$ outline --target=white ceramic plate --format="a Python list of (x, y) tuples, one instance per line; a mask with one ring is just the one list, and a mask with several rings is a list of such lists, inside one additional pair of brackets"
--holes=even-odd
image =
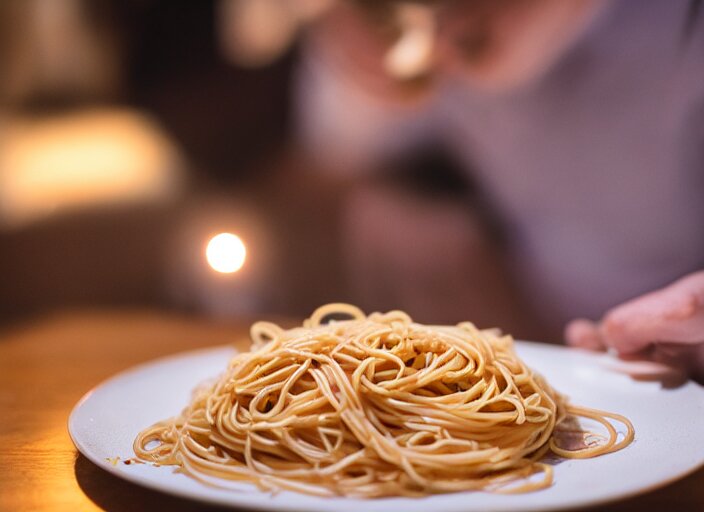
[(240, 483), (240, 490), (227, 490), (209, 487), (175, 471), (173, 467), (136, 464), (113, 463), (118, 456), (123, 460), (133, 457), (132, 441), (140, 430), (158, 421), (176, 414), (187, 404), (192, 389), (199, 383), (221, 373), (234, 352), (231, 348), (221, 347), (185, 353), (144, 364), (115, 376), (88, 393), (75, 407), (69, 419), (69, 430), (76, 447), (91, 461), (113, 474), (141, 485), (172, 494), (218, 504), (276, 511), (319, 511), (354, 512), (359, 510), (396, 512), (455, 511), (520, 511), (561, 509), (597, 504), (640, 493), (664, 485), (693, 471), (704, 464), (704, 388), (691, 382), (674, 389), (664, 389), (657, 383), (636, 382), (625, 376), (608, 370), (606, 356), (541, 344), (517, 342), (518, 354), (533, 368), (543, 374), (556, 389), (568, 395), (573, 403), (620, 413), (630, 418), (636, 429), (636, 440), (622, 451), (593, 459), (564, 461), (555, 466), (554, 485), (548, 489), (520, 495), (500, 495), (480, 492), (446, 494), (417, 499), (391, 498), (370, 500), (318, 498), (290, 492), (272, 495), (258, 491), (254, 486)]

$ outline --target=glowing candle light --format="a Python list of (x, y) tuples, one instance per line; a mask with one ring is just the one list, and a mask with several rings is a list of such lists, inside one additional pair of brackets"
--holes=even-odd
[(241, 269), (246, 259), (246, 247), (239, 237), (231, 233), (221, 233), (211, 238), (206, 247), (206, 258), (210, 266), (216, 271), (222, 273), (234, 273)]

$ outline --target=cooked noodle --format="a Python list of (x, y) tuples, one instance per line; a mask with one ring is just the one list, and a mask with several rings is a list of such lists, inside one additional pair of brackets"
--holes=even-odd
[[(428, 326), (415, 323), (402, 311), (367, 315), (348, 304), (329, 304), (316, 310), (302, 327), (285, 330), (272, 323), (258, 322), (252, 328), (253, 351), (238, 354), (215, 384), (197, 389), (191, 402), (179, 417), (158, 423), (140, 433), (133, 444), (136, 455), (146, 461), (179, 466), (185, 473), (216, 486), (233, 480), (251, 482), (268, 491), (284, 489), (326, 496), (338, 495), (359, 497), (410, 496), (459, 491), (525, 492), (544, 488), (552, 484), (552, 466), (539, 460), (549, 451), (567, 458), (587, 458), (612, 452), (627, 446), (635, 436), (631, 423), (621, 415), (572, 406), (515, 355), (512, 338), (491, 330), (480, 330), (467, 321), (454, 326)], [(598, 441), (574, 451), (561, 446), (555, 435), (574, 415), (593, 419), (605, 426), (608, 436), (592, 436)], [(623, 424), (627, 430), (621, 439), (608, 418)], [(330, 316), (350, 318), (325, 322)]]

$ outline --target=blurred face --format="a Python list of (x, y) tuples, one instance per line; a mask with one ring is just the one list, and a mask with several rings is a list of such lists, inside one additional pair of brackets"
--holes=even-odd
[(356, 0), (380, 35), (388, 40), (386, 67), (393, 77), (402, 79), (413, 78), (430, 73), (452, 74), (463, 76), (478, 85), (490, 88), (503, 88), (518, 84), (539, 74), (555, 59), (603, 0), (430, 0), (417, 2)]

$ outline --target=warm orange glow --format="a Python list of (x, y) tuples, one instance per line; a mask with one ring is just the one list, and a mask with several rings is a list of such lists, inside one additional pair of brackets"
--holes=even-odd
[(246, 247), (239, 237), (230, 233), (221, 233), (211, 238), (206, 247), (206, 258), (210, 266), (216, 271), (222, 273), (234, 273), (241, 269), (246, 259)]
[(132, 201), (157, 201), (171, 197), (178, 187), (178, 155), (171, 142), (149, 118), (129, 110), (97, 109), (37, 118), (14, 119), (0, 135), (0, 225), (19, 225), (68, 209)]

